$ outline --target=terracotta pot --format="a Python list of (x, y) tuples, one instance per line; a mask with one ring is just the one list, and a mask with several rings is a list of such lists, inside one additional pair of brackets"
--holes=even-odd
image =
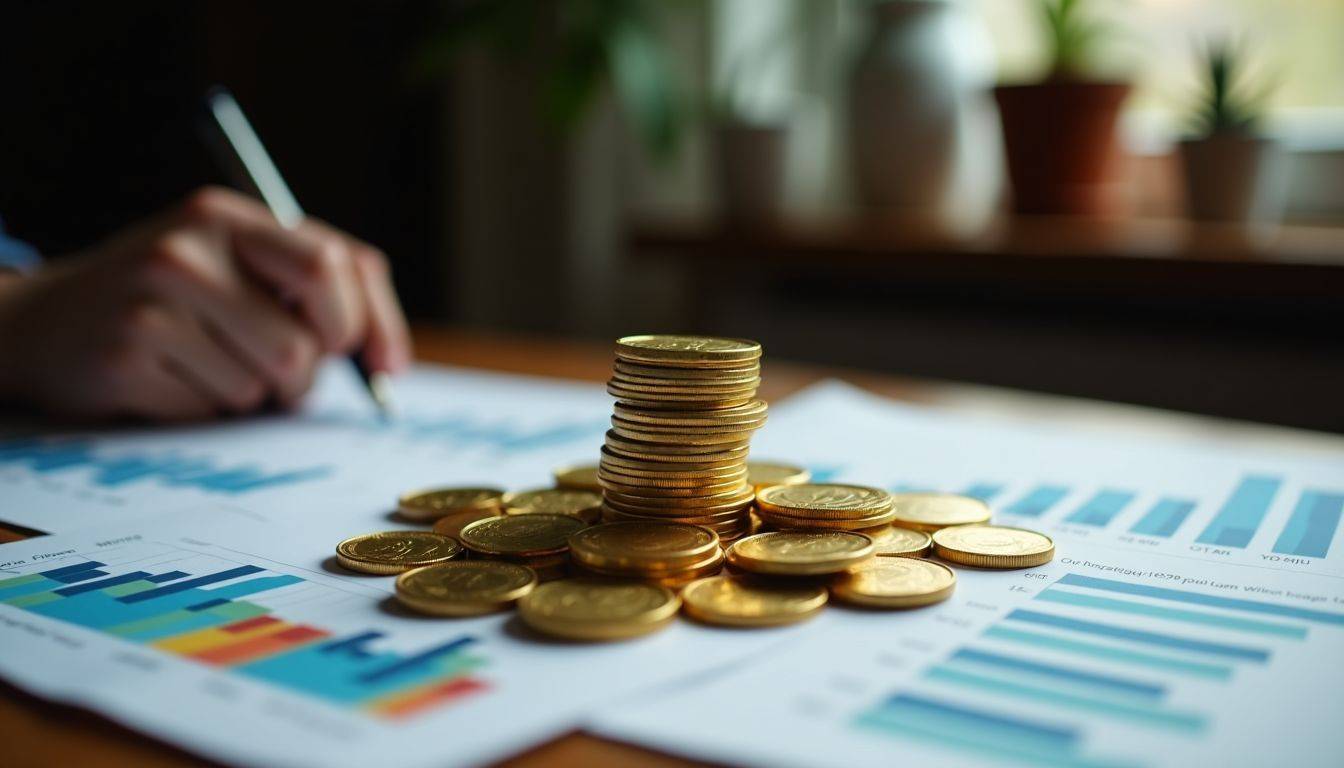
[(1110, 215), (1124, 212), (1125, 204), (1122, 181), (1121, 152), (1117, 132), (1119, 112), (1132, 87), (1126, 83), (1059, 80), (1027, 85), (1000, 86), (994, 90), (1001, 117), (1014, 211), (1026, 214)]
[(785, 156), (787, 132), (783, 127), (726, 123), (718, 126), (715, 132), (722, 213), (732, 223), (763, 223), (778, 218), (783, 193)]
[(1274, 224), (1281, 218), (1283, 206), (1282, 154), (1276, 142), (1262, 137), (1234, 134), (1219, 134), (1202, 139), (1181, 141), (1180, 152), (1185, 179), (1187, 215), (1193, 220), (1209, 221)]

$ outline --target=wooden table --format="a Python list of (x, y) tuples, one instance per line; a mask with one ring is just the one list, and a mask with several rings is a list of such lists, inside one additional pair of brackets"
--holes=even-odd
[[(1047, 421), (1149, 435), (1198, 433), (1230, 440), (1245, 439), (1302, 450), (1338, 450), (1344, 441), (1342, 437), (1156, 411), (1149, 409), (851, 371), (766, 360), (761, 391), (766, 399), (778, 400), (811, 383), (834, 375), (880, 394), (966, 412), (989, 413), (1036, 422)], [(3, 764), (15, 768), (79, 765), (88, 768), (131, 765), (143, 767), (200, 765), (201, 759), (136, 733), (89, 712), (40, 700), (0, 683), (0, 741), (3, 745)], [(607, 378), (612, 360), (607, 344), (523, 338), (457, 330), (421, 328), (416, 331), (417, 353), (422, 360), (501, 371), (550, 376), (598, 382)], [(503, 764), (515, 768), (570, 766), (589, 768), (622, 768), (634, 764), (656, 766), (688, 766), (694, 763), (576, 732), (525, 752)]]

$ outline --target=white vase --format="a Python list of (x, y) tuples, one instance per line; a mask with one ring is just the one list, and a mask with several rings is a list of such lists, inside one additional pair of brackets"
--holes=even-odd
[(983, 27), (957, 3), (937, 0), (891, 0), (871, 4), (869, 34), (855, 60), (849, 79), (848, 135), (852, 177), (859, 205), (869, 210), (906, 216), (926, 216), (958, 229), (978, 226), (992, 214), (1002, 189), (1001, 148), (995, 108), (988, 94), (994, 74), (991, 44)]
[(1281, 149), (1275, 141), (1263, 137), (1235, 134), (1216, 134), (1206, 138), (1181, 142), (1180, 149), (1186, 187), (1187, 215), (1193, 220), (1250, 224), (1273, 227), (1281, 219), (1284, 203), (1285, 171)]

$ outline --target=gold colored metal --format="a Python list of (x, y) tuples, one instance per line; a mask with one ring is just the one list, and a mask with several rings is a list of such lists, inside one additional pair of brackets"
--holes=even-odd
[(879, 608), (911, 608), (939, 602), (951, 596), (956, 584), (955, 574), (943, 564), (923, 559), (899, 557), (881, 557), (856, 565), (836, 578), (831, 587), (832, 593), (838, 600), (860, 606)]
[(790, 531), (762, 533), (741, 539), (728, 549), (729, 563), (743, 570), (763, 574), (800, 576), (836, 573), (873, 557), (874, 545), (868, 536), (847, 531)]
[(519, 601), (519, 618), (529, 626), (545, 634), (565, 639), (595, 641), (623, 639), (647, 634), (666, 626), (674, 617), (680, 605), (680, 599), (668, 588), (636, 582), (581, 578), (557, 580), (541, 585)]
[(484, 555), (516, 557), (532, 557), (564, 553), (568, 547), (568, 536), (588, 526), (580, 519), (567, 515), (538, 513), (485, 519), (469, 524), (462, 529), (459, 538), (463, 545), (473, 552)]
[(432, 522), (448, 514), (469, 510), (485, 509), (499, 506), (503, 491), (497, 488), (485, 487), (452, 487), (422, 490), (404, 494), (398, 500), (398, 512), (407, 519), (424, 522)]
[(948, 561), (977, 567), (997, 569), (1011, 569), (1037, 566), (1048, 562), (1053, 558), (1055, 547), (1053, 540), (1044, 534), (1027, 529), (989, 525), (965, 525), (940, 529), (932, 534), (934, 553), (939, 557)]
[(893, 508), (896, 513), (895, 520), (898, 525), (909, 529), (931, 532), (950, 526), (987, 523), (991, 516), (991, 509), (982, 501), (971, 497), (942, 493), (893, 493)]
[(440, 616), (474, 616), (508, 609), (517, 600), (529, 593), (539, 582), (537, 574), (526, 566), (497, 561), (476, 560), (451, 562), (414, 569), (401, 574), (395, 581), (396, 596), (400, 602), (421, 613)]
[(462, 546), (451, 537), (427, 531), (389, 531), (356, 536), (340, 542), (336, 549), (337, 561), (341, 566), (351, 570), (380, 575), (389, 575), (403, 572), (413, 568), (449, 561), (460, 556), (463, 551)]
[(591, 464), (581, 465), (563, 466), (554, 470), (555, 483), (558, 488), (578, 490), (587, 490), (600, 492), (600, 487), (596, 482), (597, 465)]
[(826, 604), (828, 597), (827, 590), (820, 586), (774, 586), (750, 583), (724, 575), (700, 579), (689, 584), (682, 590), (683, 610), (690, 616), (706, 623), (740, 627), (763, 627), (795, 623), (815, 616)]

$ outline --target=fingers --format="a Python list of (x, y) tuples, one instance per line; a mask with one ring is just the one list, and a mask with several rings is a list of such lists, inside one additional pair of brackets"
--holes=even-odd
[(158, 420), (198, 420), (212, 417), (217, 412), (216, 403), (171, 369), (173, 364), (162, 357), (162, 350), (169, 345), (175, 331), (175, 319), (162, 307), (150, 304), (132, 306), (117, 331), (119, 339), (102, 361), (102, 366), (90, 380), (96, 380), (99, 391), (89, 399), (89, 408), (95, 412), (103, 409)]
[(221, 412), (244, 413), (256, 410), (265, 402), (269, 389), (261, 375), (248, 364), (235, 355), (225, 341), (215, 336), (195, 318), (182, 313), (174, 323), (171, 335), (167, 335), (163, 347), (159, 350), (168, 370), (208, 400)]

